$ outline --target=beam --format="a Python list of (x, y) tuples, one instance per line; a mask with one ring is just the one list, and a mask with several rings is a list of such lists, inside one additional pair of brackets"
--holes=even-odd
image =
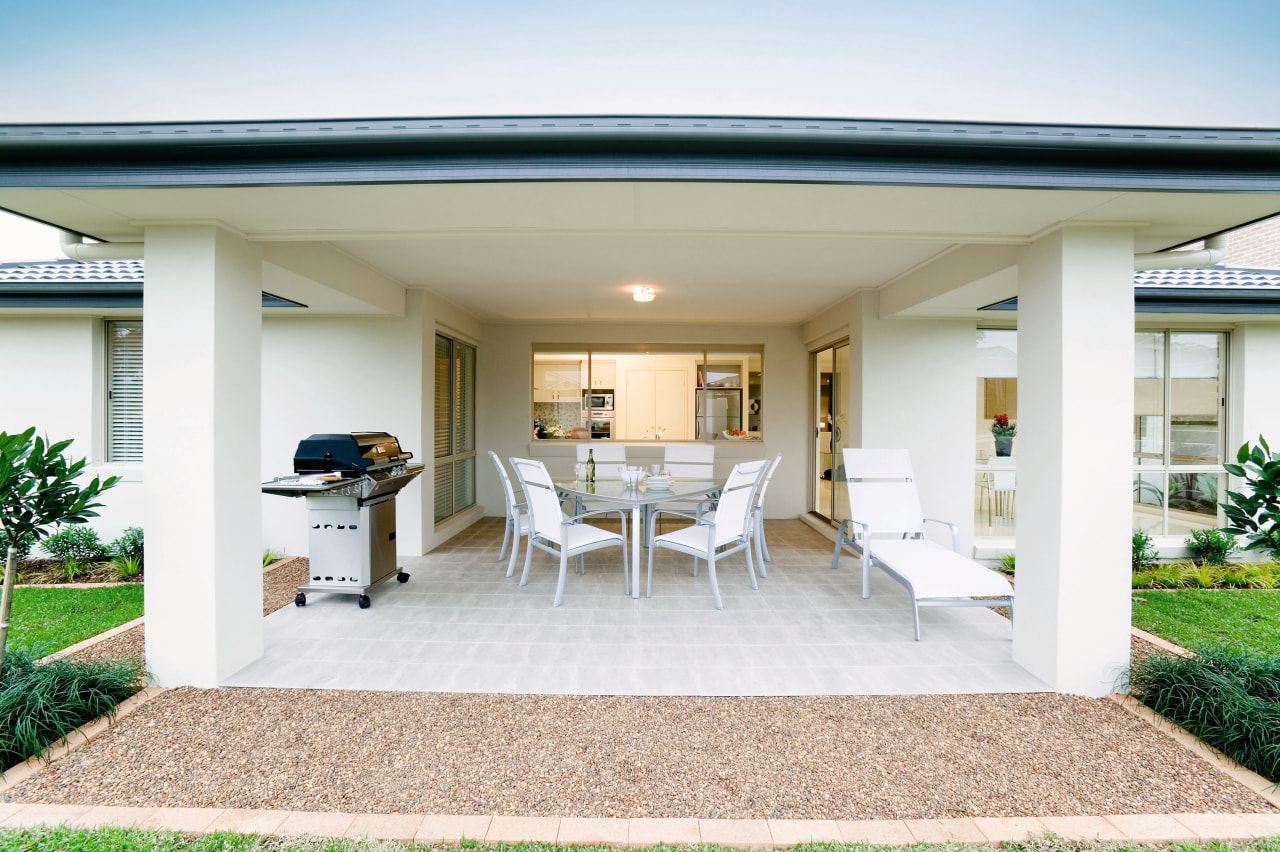
[[(273, 264), (374, 308), (383, 313), (398, 317), (406, 316), (405, 288), (402, 284), (377, 272), (368, 266), (331, 246), (307, 242), (280, 242), (261, 245), (263, 262)], [(298, 299), (306, 304), (307, 298)]]
[(896, 315), (954, 291), (974, 282), (991, 276), (1017, 265), (1018, 247), (1013, 245), (964, 245), (944, 253), (896, 279), (880, 291), (880, 318)]

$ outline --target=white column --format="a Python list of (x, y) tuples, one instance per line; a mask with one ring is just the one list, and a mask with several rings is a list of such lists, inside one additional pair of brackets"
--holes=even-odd
[(1280, 326), (1260, 323), (1243, 323), (1237, 326), (1231, 340), (1232, 363), (1231, 378), (1231, 406), (1230, 431), (1224, 451), (1227, 460), (1234, 463), (1236, 451), (1245, 441), (1256, 442), (1260, 434), (1274, 450), (1280, 447), (1280, 396), (1277, 392), (1277, 367), (1280, 363)]
[(1017, 506), (1017, 576), (1013, 659), (1061, 692), (1095, 696), (1111, 693), (1129, 658), (1134, 318), (1132, 233), (1122, 228), (1068, 227), (1043, 237), (1019, 252), (1019, 380)]
[(260, 467), (261, 347), (261, 265), (257, 247), (217, 225), (148, 226), (145, 237), (144, 360), (146, 396), (144, 417), (147, 593), (145, 602), (147, 661), (159, 685), (210, 687), (262, 655)]

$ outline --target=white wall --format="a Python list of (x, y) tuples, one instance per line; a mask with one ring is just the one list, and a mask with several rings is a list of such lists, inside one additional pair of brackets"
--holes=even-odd
[(141, 525), (141, 464), (104, 464), (103, 459), (105, 450), (102, 399), (104, 360), (101, 319), (86, 317), (9, 316), (0, 318), (0, 363), (6, 366), (0, 373), (0, 430), (15, 433), (35, 425), (38, 433), (54, 441), (69, 439), (74, 441), (68, 452), (75, 458), (88, 458), (87, 476), (120, 476), (122, 481), (104, 495), (98, 517), (90, 523), (106, 543), (117, 537), (125, 527)]
[(1229, 434), (1225, 450), (1228, 460), (1234, 461), (1236, 451), (1246, 441), (1256, 441), (1259, 435), (1265, 437), (1273, 450), (1280, 449), (1280, 361), (1280, 324), (1244, 323), (1236, 328), (1231, 341), (1231, 409)]
[[(479, 495), (488, 516), (501, 516), (506, 512), (498, 479), (484, 453), (493, 449), (503, 461), (512, 456), (545, 458), (554, 476), (571, 472), (573, 443), (569, 441), (532, 441), (532, 344), (588, 344), (606, 352), (612, 344), (635, 343), (732, 346), (764, 345), (764, 442), (717, 442), (717, 474), (725, 474), (735, 461), (785, 453), (767, 495), (766, 514), (772, 518), (794, 518), (807, 510), (808, 359), (798, 326), (760, 326), (584, 323), (536, 324), (487, 324), (484, 341), (478, 352), (478, 446), (482, 459), (478, 467)], [(661, 460), (661, 442), (628, 443), (628, 458), (644, 464)]]

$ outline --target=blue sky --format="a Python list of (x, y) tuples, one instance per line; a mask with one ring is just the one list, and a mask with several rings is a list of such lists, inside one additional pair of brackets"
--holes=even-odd
[(69, 122), (577, 113), (741, 114), (1053, 122), (1280, 127), (1280, 1), (1230, 0), (1210, 4), (1153, 0), (977, 2), (604, 2), (284, 2), (233, 0), (213, 3), (8, 0), (4, 17), (5, 49), (0, 52), (0, 122)]

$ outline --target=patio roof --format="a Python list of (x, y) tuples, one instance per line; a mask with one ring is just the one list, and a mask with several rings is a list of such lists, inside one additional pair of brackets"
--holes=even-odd
[[(1215, 266), (1198, 268), (1140, 271), (1135, 273), (1135, 305), (1137, 313), (1242, 314), (1280, 314), (1280, 269), (1249, 269)], [(983, 307), (983, 311), (1017, 311), (1018, 301), (1016, 297)]]

